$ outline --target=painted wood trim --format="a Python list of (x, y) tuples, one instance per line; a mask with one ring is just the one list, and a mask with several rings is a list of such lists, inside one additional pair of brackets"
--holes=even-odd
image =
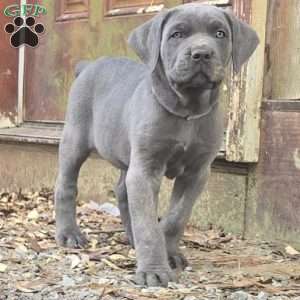
[(55, 126), (38, 124), (24, 124), (23, 126), (15, 128), (0, 129), (0, 142), (9, 142), (26, 143), (43, 144), (47, 144), (58, 145), (59, 143), (63, 128), (64, 127), (59, 125)]
[[(17, 109), (17, 125), (21, 125), (23, 123), (24, 119), (24, 86), (25, 66), (25, 47), (23, 44), (23, 46), (19, 48), (19, 52), (18, 73), (18, 88)], [(27, 1), (28, 0), (21, 0), (20, 3), (22, 5), (26, 5)]]
[(300, 101), (298, 100), (268, 100), (270, 99), (262, 101), (262, 107), (261, 105), (262, 110), (269, 111), (292, 112), (300, 112)]
[(257, 32), (260, 39), (260, 43), (254, 54), (243, 68), (239, 75), (233, 75), (231, 87), (231, 94), (226, 142), (226, 160), (237, 162), (257, 162), (259, 155), (260, 127), (260, 108), (262, 97), (264, 70), (264, 57), (266, 29), (267, 11), (267, 0), (251, 0), (247, 1), (239, 0), (233, 0), (233, 9), (237, 16), (250, 24)]
[(107, 17), (123, 16), (130, 15), (136, 15), (153, 13), (160, 12), (164, 7), (163, 1), (151, 1), (154, 2), (148, 1), (144, 1), (140, 3), (136, 3), (128, 4), (123, 6), (113, 5), (112, 1), (110, 0), (106, 0), (105, 3), (105, 10), (104, 8), (105, 13), (104, 16)]
[[(54, 145), (59, 145), (62, 133), (63, 126), (57, 125), (58, 126), (47, 124), (48, 125), (38, 123), (37, 125), (25, 124), (23, 126), (14, 128), (10, 128), (0, 129), (0, 143), (14, 143), (31, 144)], [(245, 167), (241, 167), (240, 165), (234, 165), (230, 163), (231, 167), (230, 172), (237, 174), (245, 174)], [(222, 149), (218, 154), (216, 160), (218, 160), (218, 165), (223, 164), (229, 166), (225, 161), (225, 154)], [(96, 150), (93, 153), (97, 154)]]
[[(0, 142), (21, 143), (39, 144), (54, 145), (58, 145), (60, 141), (62, 134), (63, 128), (63, 124), (41, 123), (30, 122), (22, 123), (22, 126), (13, 128), (8, 128), (0, 129)], [(225, 159), (225, 153), (223, 147), (217, 155), (217, 159), (221, 159), (226, 164)]]
[(17, 125), (21, 125), (23, 123), (24, 119), (24, 83), (25, 63), (25, 46), (22, 46), (19, 50), (19, 55), (18, 74), (18, 90), (17, 109)]
[(185, 0), (184, 3), (194, 2), (203, 4), (207, 4), (212, 5), (219, 6), (223, 7), (221, 6), (231, 6), (232, 2), (232, 0), (195, 0), (197, 1), (193, 0)]

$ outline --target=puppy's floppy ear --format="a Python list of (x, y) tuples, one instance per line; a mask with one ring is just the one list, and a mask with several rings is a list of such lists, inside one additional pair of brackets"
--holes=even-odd
[(163, 25), (168, 15), (168, 10), (165, 10), (160, 13), (145, 23), (141, 25), (132, 31), (128, 39), (128, 43), (144, 63), (148, 65), (152, 71), (154, 70), (158, 61), (160, 52), (160, 48), (162, 36)]
[(257, 47), (259, 43), (259, 39), (257, 33), (246, 23), (240, 20), (229, 10), (224, 10), (226, 16), (230, 24), (232, 33), (232, 54), (233, 68), (236, 73), (239, 72), (242, 66), (249, 58), (253, 53)]

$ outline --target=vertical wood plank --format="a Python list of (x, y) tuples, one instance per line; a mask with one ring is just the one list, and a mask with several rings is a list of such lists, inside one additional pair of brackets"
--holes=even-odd
[(231, 95), (229, 111), (226, 145), (226, 158), (228, 161), (245, 162), (257, 162), (259, 153), (260, 121), (260, 105), (262, 97), (264, 66), (265, 34), (266, 28), (267, 0), (253, 0), (249, 1), (233, 0), (233, 8), (236, 15), (250, 24), (258, 33), (260, 40), (260, 44), (246, 65), (242, 69), (239, 75), (233, 75), (231, 89)]
[(268, 56), (269, 65), (268, 68), (268, 75), (265, 83), (269, 88), (265, 96), (272, 99), (285, 99), (293, 100), (300, 99), (300, 40), (299, 36), (300, 30), (300, 0), (294, 0), (285, 1), (277, 0), (270, 0), (270, 6), (271, 10), (267, 22), (273, 25), (268, 27), (268, 38), (270, 41)]
[(288, 240), (299, 241), (300, 227), (299, 229), (300, 217), (299, 211), (300, 207), (300, 137), (299, 133), (300, 123), (300, 110), (296, 111), (273, 111), (272, 108), (263, 111), (262, 118), (262, 134), (261, 138), (263, 142), (261, 149), (260, 163), (258, 165), (256, 170), (255, 189), (256, 195), (253, 207), (253, 214), (250, 226), (246, 231), (251, 232), (255, 223), (255, 234), (262, 234)]

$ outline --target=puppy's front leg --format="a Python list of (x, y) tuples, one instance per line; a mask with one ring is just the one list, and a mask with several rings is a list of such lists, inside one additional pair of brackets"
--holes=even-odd
[(155, 286), (167, 286), (169, 281), (174, 281), (175, 277), (168, 263), (168, 260), (164, 236), (157, 219), (157, 201), (159, 189), (162, 178), (162, 171), (154, 170), (136, 159), (131, 159), (129, 168), (126, 179), (126, 183), (128, 194), (129, 208), (131, 217), (132, 227), (137, 258), (136, 282), (140, 285)]
[(183, 269), (188, 265), (187, 261), (183, 255), (179, 250), (179, 242), (192, 212), (192, 209), (197, 198), (201, 193), (204, 188), (208, 178), (209, 171), (209, 167), (199, 171), (181, 175), (175, 181), (170, 203), (170, 206), (165, 216), (160, 223), (164, 233), (166, 242), (169, 261), (172, 268), (178, 268)]

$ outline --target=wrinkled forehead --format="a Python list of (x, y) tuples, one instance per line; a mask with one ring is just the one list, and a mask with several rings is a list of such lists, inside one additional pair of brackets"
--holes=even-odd
[(182, 5), (172, 11), (170, 16), (167, 21), (164, 27), (167, 30), (177, 25), (184, 24), (195, 29), (199, 30), (204, 29), (209, 26), (214, 25), (217, 27), (224, 27), (230, 29), (228, 21), (222, 9), (212, 6), (208, 5), (192, 4), (185, 4), (187, 5)]

